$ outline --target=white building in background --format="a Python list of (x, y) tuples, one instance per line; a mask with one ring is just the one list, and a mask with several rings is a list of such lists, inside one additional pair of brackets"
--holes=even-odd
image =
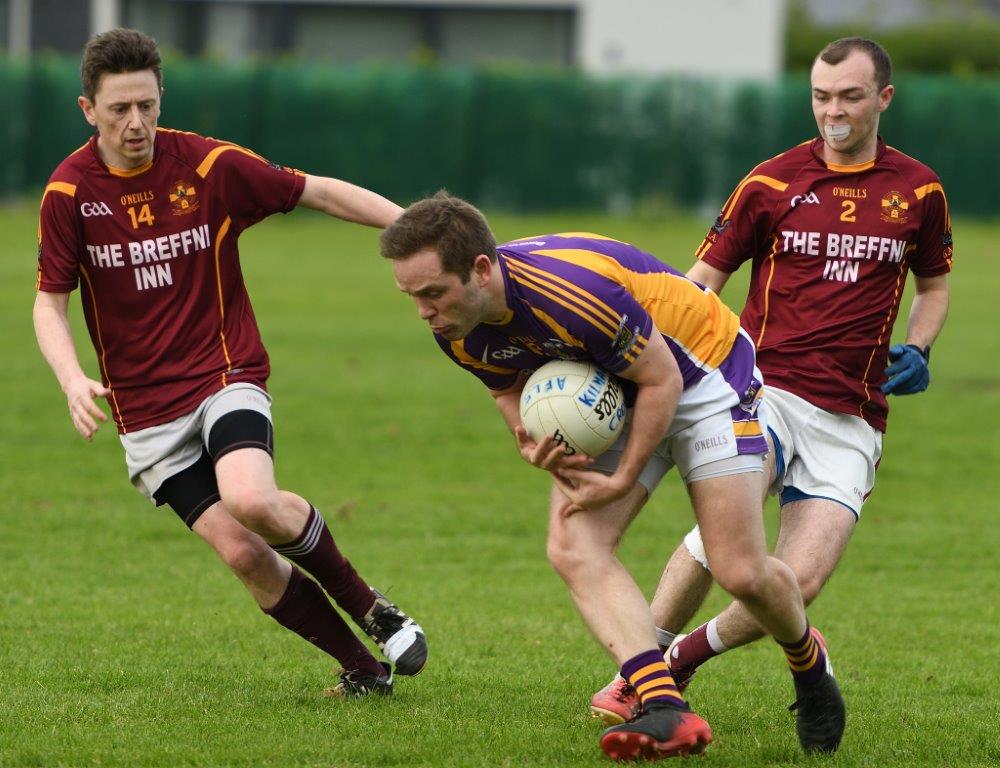
[(0, 44), (15, 56), (48, 50), (77, 53), (90, 35), (121, 24), (142, 29), (156, 37), (162, 46), (191, 54), (207, 54), (229, 59), (276, 55), (349, 63), (369, 60), (468, 63), (506, 60), (580, 69), (594, 74), (671, 73), (763, 79), (775, 77), (781, 71), (787, 0), (300, 0), (291, 3), (268, 0), (0, 0)]

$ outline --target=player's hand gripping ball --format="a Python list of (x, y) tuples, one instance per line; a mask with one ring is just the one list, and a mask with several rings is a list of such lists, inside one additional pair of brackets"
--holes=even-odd
[(522, 423), (531, 438), (537, 442), (547, 435), (553, 435), (558, 443), (564, 445), (567, 454), (582, 453), (594, 458), (609, 448), (621, 434), (624, 424), (626, 409), (622, 388), (614, 376), (592, 363), (563, 360), (548, 362), (533, 373), (524, 386), (520, 400), (520, 415)]

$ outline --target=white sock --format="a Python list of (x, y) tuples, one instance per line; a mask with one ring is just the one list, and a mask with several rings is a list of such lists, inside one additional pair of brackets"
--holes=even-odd
[(710, 646), (715, 653), (720, 654), (729, 649), (721, 639), (718, 632), (717, 626), (718, 618), (712, 618), (706, 626), (706, 637)]

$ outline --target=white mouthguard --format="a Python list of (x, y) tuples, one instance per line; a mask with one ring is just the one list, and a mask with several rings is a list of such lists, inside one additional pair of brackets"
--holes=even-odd
[(824, 132), (827, 139), (837, 141), (845, 139), (848, 137), (851, 131), (851, 126), (847, 124), (840, 124), (836, 125), (824, 125)]

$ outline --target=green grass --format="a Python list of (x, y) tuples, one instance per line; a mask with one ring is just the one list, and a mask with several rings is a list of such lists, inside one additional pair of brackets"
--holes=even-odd
[[(0, 766), (494, 766), (605, 765), (586, 701), (613, 669), (577, 618), (565, 589), (544, 560), (546, 476), (523, 465), (481, 385), (442, 356), (377, 254), (375, 232), (300, 213), (267, 221), (243, 238), (244, 267), (272, 361), (279, 482), (316, 502), (361, 573), (415, 615), (428, 631), (433, 656), (418, 679), (400, 678), (393, 700), (333, 702), (319, 694), (334, 679), (331, 661), (266, 618), (211, 552), (168, 511), (151, 507), (128, 485), (118, 438), (105, 426), (91, 445), (73, 432), (62, 395), (35, 347), (30, 319), (33, 290), (35, 211), (31, 204), (0, 209), (0, 352), (5, 420), (0, 432)], [(830, 760), (808, 760), (799, 753), (790, 713), (791, 688), (781, 655), (769, 642), (732, 652), (706, 666), (690, 690), (691, 700), (714, 727), (716, 738), (703, 765), (984, 766), (1000, 762), (998, 739), (998, 433), (1000, 350), (993, 312), (1000, 287), (999, 226), (959, 221), (951, 319), (933, 353), (933, 386), (922, 396), (895, 401), (877, 488), (842, 566), (810, 614), (830, 640), (849, 709), (849, 729), (841, 752)], [(684, 269), (707, 224), (694, 218), (495, 217), (500, 238), (561, 229), (591, 229), (630, 239)], [(650, 592), (666, 557), (692, 521), (678, 478), (671, 476), (629, 533), (621, 557)], [(92, 376), (98, 371), (81, 323), (77, 323), (79, 349)], [(743, 299), (742, 275), (725, 297), (738, 306)], [(702, 617), (722, 607), (726, 598), (715, 589)]]

